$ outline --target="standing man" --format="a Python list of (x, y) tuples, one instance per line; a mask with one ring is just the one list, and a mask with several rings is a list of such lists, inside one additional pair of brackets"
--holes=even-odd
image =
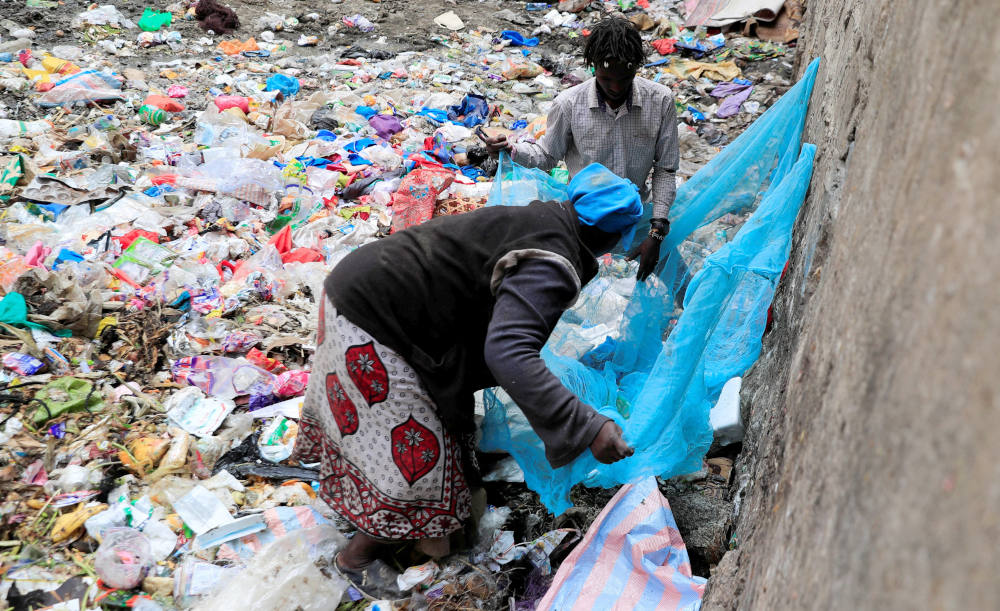
[[(593, 28), (584, 48), (585, 64), (593, 68), (594, 78), (566, 90), (555, 99), (547, 116), (547, 133), (536, 143), (509, 144), (503, 135), (489, 139), (487, 145), (491, 152), (508, 151), (515, 163), (548, 171), (564, 159), (571, 177), (591, 163), (600, 163), (622, 178), (627, 178), (639, 187), (643, 201), (653, 203), (651, 226), (647, 237), (627, 258), (640, 258), (638, 280), (646, 280), (658, 262), (660, 246), (668, 231), (668, 211), (674, 200), (676, 188), (675, 175), (679, 162), (676, 118), (673, 96), (668, 88), (636, 75), (637, 71), (646, 61), (642, 39), (633, 25), (624, 18), (612, 17), (602, 21)], [(652, 188), (647, 190), (647, 179), (652, 171)]]

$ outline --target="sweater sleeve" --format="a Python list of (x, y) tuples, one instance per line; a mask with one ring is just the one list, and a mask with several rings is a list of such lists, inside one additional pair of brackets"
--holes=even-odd
[(520, 262), (500, 283), (484, 349), (485, 361), (498, 383), (520, 407), (534, 430), (544, 442), (546, 457), (554, 468), (564, 466), (586, 450), (608, 418), (584, 403), (564, 386), (546, 366), (539, 353), (561, 315), (576, 296), (577, 284), (564, 267), (553, 261), (545, 259), (528, 259)]

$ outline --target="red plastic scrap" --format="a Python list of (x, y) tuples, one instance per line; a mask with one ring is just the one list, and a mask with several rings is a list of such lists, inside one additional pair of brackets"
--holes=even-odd
[(283, 264), (291, 263), (295, 262), (299, 263), (316, 262), (324, 261), (324, 256), (319, 252), (310, 248), (300, 247), (281, 254), (281, 259)]
[(657, 39), (650, 44), (662, 55), (667, 55), (676, 51), (675, 45), (678, 39), (669, 38)]
[(275, 247), (279, 254), (283, 255), (290, 252), (293, 247), (293, 243), (291, 229), (291, 225), (287, 225), (272, 237), (268, 244)]
[(111, 239), (121, 245), (122, 250), (127, 249), (137, 238), (142, 237), (158, 244), (159, 236), (155, 233), (139, 229), (135, 229), (121, 236), (113, 236)]

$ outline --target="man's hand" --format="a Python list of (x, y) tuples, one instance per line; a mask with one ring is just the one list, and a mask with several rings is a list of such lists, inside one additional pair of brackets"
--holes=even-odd
[(637, 275), (637, 280), (641, 282), (647, 279), (654, 269), (659, 259), (659, 252), (662, 241), (652, 237), (647, 237), (639, 246), (627, 255), (626, 259), (629, 261), (635, 260), (638, 256), (640, 262)]
[(639, 257), (640, 261), (636, 279), (641, 282), (646, 280), (652, 272), (658, 262), (660, 247), (669, 230), (669, 222), (663, 218), (652, 218), (650, 235), (635, 249), (627, 255), (626, 260), (631, 261)]
[(505, 150), (509, 150), (510, 146), (505, 135), (501, 135), (488, 137), (483, 142), (490, 154), (495, 154)]
[(634, 449), (623, 440), (621, 428), (614, 421), (609, 421), (604, 424), (591, 444), (590, 449), (596, 459), (601, 463), (610, 464), (634, 454)]

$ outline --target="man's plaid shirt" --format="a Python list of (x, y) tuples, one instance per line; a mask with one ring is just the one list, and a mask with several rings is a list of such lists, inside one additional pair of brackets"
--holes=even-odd
[[(637, 76), (633, 82), (631, 99), (614, 112), (603, 102), (593, 79), (568, 89), (555, 99), (547, 116), (546, 132), (538, 142), (520, 142), (512, 147), (512, 160), (522, 165), (549, 170), (564, 158), (571, 177), (592, 162), (601, 163), (619, 176), (629, 179), (639, 187), (643, 201), (653, 201), (653, 218), (666, 218), (675, 196), (676, 186), (675, 174), (679, 161), (676, 119), (673, 96), (667, 87)], [(647, 180), (652, 169), (652, 189), (647, 188)]]

